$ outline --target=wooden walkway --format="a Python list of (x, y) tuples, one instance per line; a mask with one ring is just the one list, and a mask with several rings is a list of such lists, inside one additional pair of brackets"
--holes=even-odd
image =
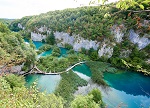
[[(84, 62), (79, 62), (77, 63), (72, 66), (68, 67), (65, 71), (52, 73), (50, 71), (49, 73), (42, 71), (39, 69), (38, 69), (36, 65), (29, 71), (31, 72), (24, 73), (21, 75), (25, 75), (34, 73), (48, 75), (59, 75), (65, 72), (67, 72), (76, 66), (80, 64), (86, 63)], [(36, 71), (33, 70), (36, 69)]]

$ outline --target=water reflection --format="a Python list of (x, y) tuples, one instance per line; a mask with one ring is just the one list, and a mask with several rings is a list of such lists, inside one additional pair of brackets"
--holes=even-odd
[(124, 91), (127, 94), (131, 94), (135, 96), (139, 95), (148, 96), (149, 98), (150, 94), (150, 85), (149, 87), (150, 78), (149, 76), (145, 76), (140, 73), (132, 72), (123, 72), (125, 73), (120, 73), (116, 74), (106, 73), (104, 74), (104, 78), (110, 86), (120, 91)]

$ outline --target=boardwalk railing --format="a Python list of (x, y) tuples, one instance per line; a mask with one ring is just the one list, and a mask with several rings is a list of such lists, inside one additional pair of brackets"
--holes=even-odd
[[(76, 66), (80, 64), (86, 63), (84, 62), (79, 62), (77, 63), (72, 66), (68, 67), (65, 71), (52, 73), (48, 73), (40, 70), (41, 69), (38, 69), (36, 65), (29, 71), (31, 72), (24, 73), (21, 75), (25, 75), (33, 73), (43, 74), (48, 75), (59, 75), (65, 72), (67, 72)], [(35, 68), (37, 71), (34, 71)]]

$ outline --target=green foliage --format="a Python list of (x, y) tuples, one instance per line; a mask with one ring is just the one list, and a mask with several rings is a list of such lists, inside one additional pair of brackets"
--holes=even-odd
[(113, 73), (117, 71), (116, 69), (115, 71), (114, 67), (112, 70), (112, 66), (111, 68), (110, 64), (102, 62), (94, 61), (93, 61), (86, 62), (86, 65), (89, 66), (90, 69), (92, 73), (91, 80), (92, 78), (92, 81), (98, 84), (100, 84), (106, 86), (108, 85), (106, 83), (103, 79), (103, 72), (112, 72)]
[(36, 57), (36, 53), (35, 52), (32, 48), (25, 44), (22, 38), (18, 33), (10, 32), (8, 28), (5, 25), (1, 24), (0, 23), (0, 28), (3, 28), (0, 33), (0, 65), (6, 65), (6, 67), (10, 67), (15, 65), (19, 65), (23, 63), (24, 62), (29, 65), (35, 62), (36, 58), (34, 57)]
[(69, 54), (75, 54), (75, 51), (72, 49), (71, 49), (66, 53)]
[(96, 51), (92, 51), (89, 56), (90, 56), (91, 60), (96, 61), (99, 59), (98, 54), (98, 52)]
[(79, 55), (75, 54), (69, 54), (68, 56), (64, 57), (58, 58), (52, 55), (44, 57), (39, 58), (37, 65), (37, 67), (41, 70), (45, 71), (46, 72), (58, 72), (65, 71), (69, 66), (73, 65), (78, 62), (86, 60), (88, 60), (90, 59), (86, 56), (82, 54), (77, 54)]
[[(99, 62), (86, 62), (86, 65), (89, 66), (90, 69), (92, 73), (91, 80), (92, 78), (93, 82), (104, 85), (108, 85), (103, 81), (103, 76), (102, 78), (103, 73), (101, 72), (104, 72), (100, 69), (100, 65), (101, 66)], [(102, 63), (101, 62), (101, 64), (102, 64)], [(103, 68), (104, 68), (104, 67), (103, 66)]]
[[(149, 47), (148, 45), (145, 49), (141, 50), (138, 49), (137, 46), (134, 45), (130, 46), (132, 45), (127, 45), (126, 42), (124, 42), (120, 45), (116, 45), (114, 48), (113, 56), (109, 59), (109, 61), (112, 65), (116, 67), (125, 69), (126, 68), (130, 70), (143, 72), (145, 74), (150, 71), (150, 68), (149, 68), (147, 63), (145, 62), (149, 56), (147, 48)], [(123, 47), (124, 48), (132, 50), (130, 54), (129, 53), (129, 57), (123, 58), (120, 57), (121, 47), (123, 51)], [(125, 44), (125, 48), (124, 46)]]
[(31, 48), (35, 49), (36, 48), (32, 40), (30, 38), (29, 43)]
[(52, 46), (48, 44), (46, 44), (42, 45), (38, 50), (37, 53), (39, 54), (46, 51), (50, 50), (52, 47)]
[(71, 71), (67, 72), (69, 73), (65, 73), (61, 74), (62, 79), (61, 80), (58, 86), (55, 91), (55, 94), (59, 95), (64, 98), (67, 102), (66, 101), (66, 106), (68, 106), (71, 101), (72, 101), (74, 97), (73, 98), (73, 93), (74, 93), (78, 86), (83, 86), (87, 85), (87, 82), (79, 77), (77, 74)]
[[(11, 74), (4, 77), (0, 76), (0, 104), (1, 108), (7, 108), (5, 107), (12, 108), (45, 108), (63, 108), (64, 104), (64, 100), (59, 96), (57, 96), (53, 94), (47, 94), (38, 92), (34, 87), (34, 86), (30, 89), (25, 88), (24, 84), (24, 80), (23, 77), (17, 76)], [(12, 91), (11, 86), (13, 86), (13, 90)]]
[(51, 32), (46, 38), (46, 43), (51, 44), (49, 45), (53, 45), (57, 42), (55, 42), (55, 37), (53, 31), (51, 31)]
[(69, 49), (73, 49), (72, 45), (65, 43), (65, 46), (64, 44), (65, 48)]
[(59, 57), (61, 53), (61, 51), (59, 47), (55, 46), (54, 47), (52, 51), (52, 56), (57, 57)]
[(0, 22), (0, 32), (5, 33), (11, 32), (10, 31), (7, 27), (7, 26)]
[(5, 79), (9, 84), (12, 89), (15, 87), (22, 87), (25, 83), (25, 82), (24, 78), (20, 76), (19, 78), (18, 76), (13, 74), (8, 74), (10, 75), (7, 75), (4, 77)]
[(88, 93), (88, 95), (92, 95), (94, 97), (92, 98), (95, 103), (99, 104), (100, 107), (101, 105), (101, 108), (105, 108), (105, 106), (102, 100), (102, 96), (100, 90), (98, 89), (94, 89)]
[(138, 9), (138, 8), (143, 10), (147, 8), (149, 3), (150, 3), (150, 1), (148, 0), (123, 0), (122, 2), (122, 0), (118, 2), (116, 6), (117, 8), (124, 9), (132, 9), (130, 8), (134, 9)]
[[(17, 28), (17, 25), (15, 25), (17, 22), (22, 24), (26, 29), (30, 29), (32, 31), (36, 31), (35, 28), (36, 30), (35, 26), (39, 28), (44, 25), (52, 30), (57, 31), (61, 31), (70, 33), (79, 34), (83, 37), (86, 38), (90, 39), (95, 40), (97, 39), (98, 41), (102, 39), (104, 37), (109, 37), (111, 34), (109, 30), (110, 30), (110, 26), (113, 22), (113, 20), (114, 18), (109, 17), (105, 18), (104, 17), (106, 13), (110, 13), (109, 16), (110, 16), (111, 12), (111, 8), (101, 8), (98, 6), (94, 6), (92, 7), (84, 7), (73, 9), (69, 9), (53, 11), (49, 12), (45, 14), (42, 14), (38, 16), (33, 16), (28, 19), (30, 20), (24, 20), (22, 23), (23, 18), (17, 21), (17, 20), (12, 23), (12, 27)], [(50, 44), (54, 44), (56, 42), (52, 42), (54, 41), (53, 35), (52, 37), (52, 32), (49, 36), (48, 34), (46, 41), (50, 43)], [(23, 30), (26, 32), (27, 32), (27, 30)]]
[(71, 108), (100, 108), (99, 105), (98, 103), (97, 105), (97, 103), (93, 101), (93, 96), (92, 95), (82, 96), (81, 97), (80, 95), (76, 97), (71, 103)]
[(15, 20), (14, 19), (10, 19), (0, 18), (0, 22), (3, 22), (1, 23), (8, 25), (6, 26), (10, 25), (11, 22)]

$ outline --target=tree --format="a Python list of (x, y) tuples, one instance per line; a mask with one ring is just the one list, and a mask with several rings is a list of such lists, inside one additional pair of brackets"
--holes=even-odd
[(53, 45), (57, 42), (55, 42), (55, 37), (53, 31), (51, 31), (51, 33), (47, 36), (46, 41), (48, 44)]
[[(29, 89), (27, 89), (24, 85), (24, 78), (19, 76), (13, 75), (15, 74), (9, 74), (11, 75), (4, 76), (0, 76), (0, 104), (1, 108), (7, 108), (5, 107), (12, 108), (63, 108), (64, 105), (64, 101), (62, 97), (54, 95), (55, 94), (47, 94), (39, 92), (37, 90), (34, 86)], [(11, 86), (13, 86), (13, 91), (11, 87)]]
[(17, 76), (13, 74), (8, 74), (10, 75), (6, 75), (5, 78), (5, 79), (9, 84), (12, 89), (15, 87), (20, 87), (24, 86), (25, 82), (24, 78), (20, 76), (20, 77)]
[(102, 100), (102, 96), (100, 90), (98, 89), (94, 89), (87, 94), (89, 95), (93, 95), (93, 98), (92, 98), (94, 102), (95, 102), (101, 106), (103, 108), (104, 108), (104, 104)]
[(7, 27), (7, 26), (0, 22), (0, 32), (5, 33), (11, 32), (10, 31)]
[(80, 95), (76, 97), (71, 103), (71, 108), (99, 108), (99, 104), (97, 104), (97, 103), (93, 101), (93, 95), (89, 95), (83, 96)]
[(36, 48), (32, 40), (30, 38), (29, 43), (31, 48), (35, 49)]
[(90, 58), (95, 61), (99, 59), (97, 51), (92, 51), (90, 54)]

